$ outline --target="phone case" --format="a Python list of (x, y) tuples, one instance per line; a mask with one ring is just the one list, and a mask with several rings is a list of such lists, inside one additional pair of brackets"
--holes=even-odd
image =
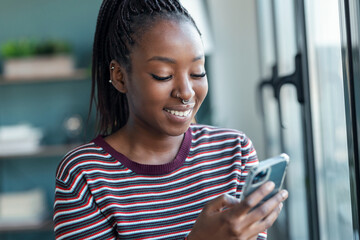
[(251, 169), (248, 175), (243, 189), (243, 193), (241, 199), (243, 199), (249, 195), (253, 192), (263, 184), (268, 181), (272, 181), (275, 183), (275, 187), (273, 191), (262, 200), (262, 202), (266, 201), (277, 193), (282, 187), (286, 172), (287, 167), (289, 162), (289, 157), (286, 153), (279, 154), (281, 155), (266, 160), (260, 161), (259, 165)]

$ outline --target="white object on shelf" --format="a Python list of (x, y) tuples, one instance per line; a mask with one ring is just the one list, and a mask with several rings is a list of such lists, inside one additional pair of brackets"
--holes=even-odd
[(21, 225), (28, 224), (40, 224), (45, 221), (48, 216), (46, 205), (46, 201), (45, 194), (44, 190), (40, 189), (34, 189), (29, 191), (9, 193), (4, 193), (0, 194), (0, 227)]
[(40, 56), (6, 60), (4, 63), (4, 80), (30, 79), (39, 78), (49, 78), (68, 77), (74, 75), (75, 71), (75, 66), (73, 57), (69, 55), (57, 55), (53, 56)]
[(43, 135), (42, 131), (27, 124), (20, 124), (22, 125), (4, 126), (0, 127), (0, 156), (16, 154), (23, 153), (35, 153), (40, 150), (40, 142)]

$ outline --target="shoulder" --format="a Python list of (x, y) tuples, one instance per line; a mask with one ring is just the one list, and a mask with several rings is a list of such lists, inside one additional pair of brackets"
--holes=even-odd
[(89, 143), (81, 145), (73, 149), (67, 153), (59, 164), (56, 173), (56, 177), (58, 180), (65, 181), (68, 179), (70, 174), (74, 173), (78, 173), (91, 167), (91, 165), (105, 161), (111, 157), (111, 155), (104, 151), (103, 148), (95, 144), (94, 141), (89, 142)]
[(252, 156), (250, 155), (256, 156), (256, 152), (253, 145), (251, 141), (246, 134), (241, 131), (233, 129), (216, 127), (207, 125), (193, 124), (195, 125), (191, 125), (191, 129), (193, 141), (192, 146), (194, 148), (201, 148), (208, 147), (222, 149), (231, 149), (235, 150), (240, 151), (243, 157)]
[(245, 142), (249, 141), (249, 140), (245, 133), (242, 132), (234, 129), (224, 128), (213, 126), (197, 124), (194, 124), (190, 126), (193, 137), (193, 140), (197, 141), (201, 141), (203, 139), (209, 141), (214, 141), (224, 139), (237, 139), (241, 142), (245, 141)]

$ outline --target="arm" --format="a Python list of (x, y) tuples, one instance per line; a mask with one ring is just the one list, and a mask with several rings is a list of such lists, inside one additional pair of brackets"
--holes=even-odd
[(56, 239), (101, 239), (116, 239), (114, 228), (112, 226), (102, 213), (96, 203), (94, 198), (89, 190), (86, 182), (81, 173), (71, 181), (66, 182), (58, 179), (56, 179), (55, 201), (54, 206), (54, 215), (55, 233)]
[(265, 230), (271, 226), (277, 218), (282, 207), (282, 202), (286, 199), (288, 194), (285, 189), (256, 209), (250, 212), (250, 210), (260, 202), (267, 194), (271, 192), (274, 186), (273, 183), (263, 186), (241, 202), (239, 200), (246, 177), (250, 168), (258, 164), (258, 160), (256, 152), (250, 139), (245, 134), (240, 134), (238, 143), (240, 156), (237, 162), (241, 161), (241, 173), (238, 175), (239, 183), (236, 196), (237, 198), (226, 195), (221, 196), (208, 203), (198, 217), (191, 232), (188, 237), (189, 240), (216, 239), (266, 239), (266, 234)]

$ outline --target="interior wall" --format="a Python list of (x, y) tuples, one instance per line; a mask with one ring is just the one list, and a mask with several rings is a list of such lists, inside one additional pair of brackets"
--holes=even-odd
[(256, 18), (256, 3), (252, 0), (207, 0), (209, 11), (214, 44), (211, 55), (211, 59), (208, 70), (211, 76), (211, 88), (209, 89), (211, 99), (214, 124), (219, 126), (233, 128), (243, 131), (250, 137), (254, 144), (258, 153), (260, 160), (264, 155), (264, 137), (258, 104), (256, 94), (256, 88), (259, 81), (260, 75)]

